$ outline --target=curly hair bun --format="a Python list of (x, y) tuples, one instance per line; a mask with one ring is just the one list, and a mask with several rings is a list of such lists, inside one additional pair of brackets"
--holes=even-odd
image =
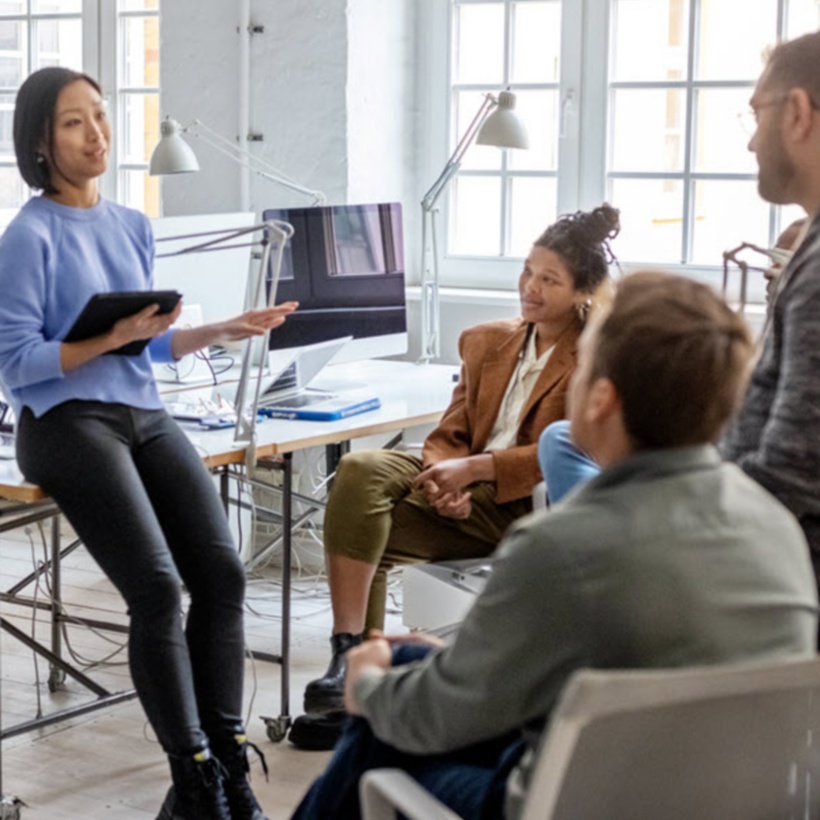
[(573, 215), (578, 224), (578, 227), (587, 241), (593, 244), (602, 243), (617, 236), (620, 230), (619, 210), (606, 203), (604, 203), (590, 212), (578, 212)]
[(619, 210), (606, 202), (588, 212), (579, 211), (562, 216), (544, 231), (534, 244), (557, 253), (568, 267), (577, 290), (587, 293), (595, 292), (608, 275), (608, 265), (616, 261), (608, 242), (619, 234), (620, 229)]

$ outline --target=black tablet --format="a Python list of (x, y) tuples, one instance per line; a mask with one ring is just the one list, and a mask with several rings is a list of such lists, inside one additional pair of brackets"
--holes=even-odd
[[(130, 291), (99, 293), (91, 297), (63, 341), (68, 342), (82, 341), (105, 333), (110, 330), (117, 321), (134, 314), (153, 304), (160, 304), (159, 313), (168, 313), (174, 310), (182, 295), (176, 291), (166, 291)], [(136, 340), (109, 352), (118, 355), (139, 355), (151, 339)]]

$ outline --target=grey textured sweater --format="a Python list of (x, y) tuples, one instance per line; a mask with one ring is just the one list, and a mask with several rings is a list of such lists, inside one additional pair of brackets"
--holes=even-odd
[(820, 217), (815, 217), (805, 238), (780, 278), (760, 356), (756, 366), (741, 410), (727, 431), (720, 446), (723, 457), (734, 462), (782, 502), (798, 519), (809, 543), (816, 572), (820, 579)]

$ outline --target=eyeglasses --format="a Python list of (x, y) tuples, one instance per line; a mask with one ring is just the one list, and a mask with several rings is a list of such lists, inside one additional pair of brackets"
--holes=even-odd
[[(755, 133), (758, 125), (758, 117), (759, 111), (765, 108), (780, 104), (787, 99), (789, 92), (782, 92), (771, 99), (760, 103), (744, 111), (737, 114), (738, 121), (745, 134), (750, 137)], [(813, 111), (820, 111), (820, 105), (809, 95), (809, 102)]]
[(758, 125), (758, 117), (760, 110), (771, 106), (778, 105), (786, 99), (787, 94), (781, 94), (772, 99), (757, 104), (757, 105), (737, 114), (740, 125), (746, 135), (750, 137), (755, 133)]

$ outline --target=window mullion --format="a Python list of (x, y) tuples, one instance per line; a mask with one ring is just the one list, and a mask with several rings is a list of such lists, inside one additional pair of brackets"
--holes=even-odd
[(693, 135), (697, 125), (695, 111), (696, 93), (694, 87), (696, 69), (695, 62), (699, 44), (699, 0), (692, 0), (689, 17), (689, 48), (687, 58), (687, 73), (685, 113), (684, 145), (683, 219), (681, 242), (681, 262), (683, 263), (692, 258), (692, 253), (694, 238), (695, 194), (692, 176), (693, 149)]
[(597, 206), (606, 198), (608, 161), (607, 157), (609, 92), (608, 86), (610, 42), (609, 37), (610, 0), (584, 0), (584, 14), (580, 36), (582, 90), (579, 109), (580, 124), (579, 157), (579, 177), (578, 196), (572, 207), (576, 209), (586, 209)]
[(580, 177), (582, 165), (580, 151), (581, 121), (580, 108), (585, 91), (583, 84), (583, 54), (580, 45), (583, 41), (583, 28), (586, 4), (577, 0), (562, 0), (561, 55), (559, 98), (559, 122), (557, 188), (557, 209), (560, 214), (577, 210), (581, 182)]
[[(503, 257), (508, 253), (510, 240), (510, 216), (511, 188), (512, 182), (508, 174), (508, 151), (501, 148), (501, 210), (500, 215), (501, 223), (499, 227), (499, 254)], [(508, 1), (505, 5), (504, 20), (504, 54), (503, 63), (504, 67), (503, 88), (509, 87), (512, 73), (512, 4)]]
[(99, 80), (101, 72), (100, 57), (100, 9), (105, 0), (83, 0), (82, 7), (82, 36), (83, 50), (82, 59), (83, 63), (82, 68), (85, 73)]
[(100, 180), (100, 187), (102, 195), (112, 200), (118, 200), (118, 165), (119, 157), (118, 142), (119, 120), (119, 103), (117, 91), (117, 65), (118, 41), (117, 20), (117, 0), (99, 0), (97, 15), (97, 33), (99, 70), (98, 78), (108, 105), (108, 112), (114, 133), (109, 148), (109, 169)]

